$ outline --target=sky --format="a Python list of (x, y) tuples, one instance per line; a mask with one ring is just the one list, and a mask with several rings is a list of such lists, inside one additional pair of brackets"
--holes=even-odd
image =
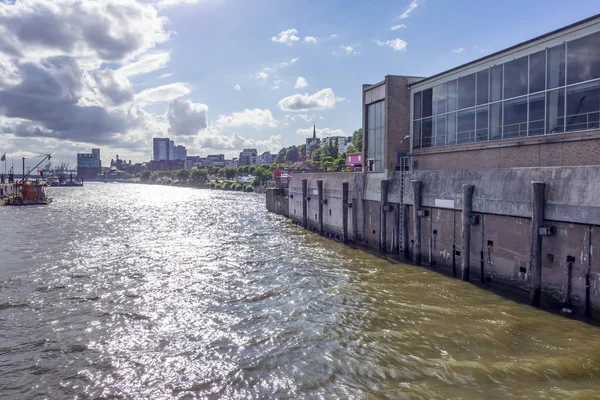
[(52, 153), (54, 163), (67, 162), (76, 165), (76, 154), (100, 147), (104, 166), (118, 154), (121, 159), (143, 162), (152, 159), (152, 137), (167, 137), (187, 147), (189, 155), (225, 154), (235, 158), (244, 147), (276, 152), (282, 147), (303, 143), (316, 123), (318, 136), (349, 135), (361, 125), (361, 84), (380, 82), (387, 75), (430, 76), (599, 13), (600, 5), (597, 0), (579, 0), (576, 7), (569, 0), (458, 0), (381, 0), (375, 1), (329, 0), (0, 0), (0, 155), (6, 153), (9, 161), (26, 157), (28, 166), (41, 160), (40, 155)]

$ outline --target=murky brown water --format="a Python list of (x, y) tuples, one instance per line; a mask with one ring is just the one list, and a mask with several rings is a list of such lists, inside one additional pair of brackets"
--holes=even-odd
[(600, 328), (518, 304), (471, 285), (416, 267), (394, 264), (315, 235), (265, 211), (264, 197), (258, 195), (164, 187), (90, 183), (84, 188), (52, 188), (53, 203), (45, 208), (0, 208), (0, 399), (52, 398), (311, 398), (588, 398), (600, 397)]

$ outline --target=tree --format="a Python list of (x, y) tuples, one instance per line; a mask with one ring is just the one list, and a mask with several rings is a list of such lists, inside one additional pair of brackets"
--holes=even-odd
[(328, 141), (327, 145), (323, 148), (323, 155), (332, 157), (334, 159), (338, 157), (338, 152), (337, 137), (336, 140), (328, 140)]
[(229, 180), (233, 179), (237, 174), (237, 168), (227, 167), (221, 170), (222, 175), (226, 177)]
[(352, 144), (354, 152), (362, 152), (363, 146), (362, 147), (363, 134), (363, 130), (364, 129), (360, 128), (357, 130), (355, 130), (352, 136)]
[(338, 157), (338, 158), (334, 160), (334, 165), (337, 166), (344, 166), (346, 161), (345, 157)]
[(258, 180), (262, 183), (264, 183), (270, 179), (272, 175), (272, 173), (268, 165), (260, 165), (255, 168), (254, 173), (254, 174)]
[(299, 154), (298, 149), (296, 146), (290, 146), (287, 151), (286, 156), (286, 161), (290, 163), (294, 163), (298, 161)]
[(320, 148), (316, 148), (318, 149), (313, 150), (311, 157), (312, 157), (312, 160), (317, 162), (321, 160), (322, 153), (322, 149)]
[(188, 177), (189, 175), (189, 181), (196, 184), (202, 184), (206, 182), (207, 178), (207, 170), (197, 169), (191, 169), (193, 170), (189, 170)]
[(286, 158), (287, 150), (286, 148), (281, 148), (275, 160), (275, 163), (280, 164), (284, 163)]
[(298, 147), (299, 154), (303, 156), (306, 156), (306, 144), (303, 144)]

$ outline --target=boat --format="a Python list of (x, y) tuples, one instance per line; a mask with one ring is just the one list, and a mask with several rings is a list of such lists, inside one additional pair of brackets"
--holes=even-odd
[(47, 205), (53, 201), (47, 195), (47, 191), (48, 183), (36, 181), (34, 182), (18, 182), (14, 183), (13, 194), (4, 199), (4, 206), (24, 206)]

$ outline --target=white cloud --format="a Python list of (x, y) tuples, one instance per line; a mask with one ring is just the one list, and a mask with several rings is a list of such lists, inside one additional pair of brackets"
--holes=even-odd
[(319, 91), (312, 95), (306, 94), (298, 94), (283, 98), (279, 103), (280, 108), (285, 111), (299, 111), (316, 110), (333, 109), (336, 104), (336, 99), (333, 90), (329, 88)]
[(284, 68), (296, 63), (299, 59), (297, 56), (296, 58), (292, 59), (291, 60), (282, 62), (278, 64), (276, 64), (271, 68), (267, 68), (274, 70)]
[(393, 31), (395, 31), (401, 29), (406, 28), (406, 25), (404, 24), (397, 24), (399, 25), (395, 25), (390, 29)]
[(201, 130), (207, 128), (207, 116), (208, 106), (204, 104), (194, 103), (189, 100), (174, 100), (169, 105), (167, 112), (167, 116), (169, 124), (169, 134), (191, 136), (195, 135)]
[(280, 87), (281, 83), (286, 82), (282, 80), (274, 80), (271, 86), (269, 87), (273, 90), (278, 90)]
[(453, 52), (459, 54), (457, 53), (461, 53), (465, 51), (465, 49), (463, 48), (457, 48), (459, 49), (454, 49), (452, 50)]
[(166, 73), (161, 75), (160, 74), (159, 79), (163, 79), (169, 77), (173, 75), (173, 73)]
[(308, 44), (316, 44), (317, 42), (317, 38), (312, 36), (306, 36), (303, 41)]
[(409, 17), (410, 13), (411, 13), (422, 3), (418, 0), (413, 0), (409, 5), (405, 11), (402, 15), (400, 15), (399, 19), (405, 19)]
[(301, 77), (298, 77), (295, 84), (295, 88), (298, 89), (304, 88), (308, 86), (308, 83), (305, 78)]
[(296, 114), (292, 115), (286, 114), (285, 116), (285, 120), (288, 121), (298, 121), (303, 120), (301, 121), (308, 122), (313, 121), (317, 118), (316, 117), (313, 113), (312, 115), (306, 114)]
[(256, 148), (260, 152), (266, 151), (277, 152), (281, 149), (281, 135), (273, 135), (265, 140), (259, 140), (247, 138), (240, 135), (236, 132), (230, 135), (225, 135), (217, 128), (209, 128), (208, 130), (200, 134), (195, 141), (195, 145), (200, 148), (205, 152), (229, 152), (230, 156), (240, 156), (233, 151), (238, 152), (245, 148)]
[(330, 35), (331, 40), (332, 39), (335, 39), (339, 37), (339, 35), (334, 33)]
[(257, 79), (265, 81), (269, 76), (270, 75), (263, 71), (260, 72), (256, 74), (256, 76)]
[(288, 29), (290, 30), (283, 31), (279, 33), (276, 37), (272, 37), (271, 40), (274, 42), (280, 43), (284, 43), (290, 45), (291, 45), (295, 42), (300, 40), (301, 39), (297, 36), (299, 32), (295, 29)]
[(125, 76), (129, 77), (154, 71), (165, 67), (168, 63), (170, 59), (170, 52), (161, 52), (159, 53), (152, 53), (143, 55), (136, 61), (125, 65), (119, 69), (119, 72)]
[(216, 124), (220, 126), (229, 127), (234, 127), (251, 126), (258, 129), (261, 128), (273, 128), (277, 126), (277, 122), (274, 118), (270, 110), (266, 109), (257, 109), (246, 109), (241, 112), (235, 112), (228, 116), (223, 115), (219, 116)]
[(237, 91), (241, 92), (242, 89), (240, 85), (238, 84), (237, 83), (234, 87), (234, 90)]
[(192, 91), (187, 84), (180, 82), (170, 84), (144, 90), (135, 96), (135, 100), (142, 103), (168, 102), (188, 94)]
[[(316, 132), (318, 137), (339, 136), (346, 136), (343, 130), (339, 129), (321, 128), (316, 128)], [(313, 128), (298, 129), (296, 133), (299, 135), (309, 137), (313, 135)]]
[(407, 46), (407, 43), (403, 40), (397, 38), (395, 39), (389, 40), (384, 42), (382, 41), (377, 40), (376, 43), (380, 46), (386, 46), (394, 50), (395, 51), (405, 51)]
[(198, 0), (163, 0), (159, 1), (158, 6), (160, 8), (165, 8), (181, 4), (194, 4), (198, 3)]
[(341, 46), (347, 56), (359, 54), (358, 47), (360, 47), (360, 45), (343, 45), (345, 46)]
[(348, 101), (348, 102), (350, 101), (343, 97), (336, 97), (336, 102), (343, 102)]

